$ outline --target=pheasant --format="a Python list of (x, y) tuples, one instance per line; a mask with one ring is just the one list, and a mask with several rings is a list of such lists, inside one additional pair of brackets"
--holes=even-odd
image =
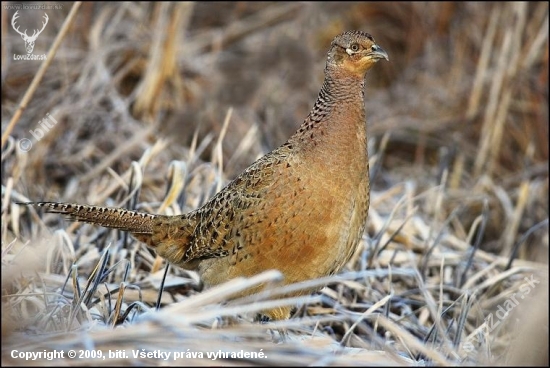
[[(123, 209), (50, 202), (32, 202), (28, 204), (45, 207), (47, 211), (67, 215), (70, 219), (127, 231), (173, 265), (198, 272), (206, 286), (216, 285), (236, 277), (248, 277), (269, 269), (278, 269), (283, 275), (285, 284), (293, 283), (335, 274), (348, 262), (356, 249), (364, 231), (369, 207), (370, 192), (365, 105), (364, 107), (364, 77), (377, 61), (388, 58), (387, 53), (376, 43), (370, 34), (359, 31), (349, 31), (336, 36), (330, 46), (326, 63), (324, 82), (312, 110), (297, 131), (284, 144), (257, 160), (201, 207), (183, 215), (170, 216), (142, 213)], [(287, 306), (263, 311), (264, 316), (272, 320), (288, 319), (292, 308)], [(291, 296), (302, 295), (310, 291), (298, 291)], [(258, 288), (247, 293), (257, 292)]]

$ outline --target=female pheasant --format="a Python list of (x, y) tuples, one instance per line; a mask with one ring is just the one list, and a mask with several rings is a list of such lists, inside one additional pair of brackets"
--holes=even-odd
[[(146, 244), (171, 263), (185, 269), (197, 271), (207, 286), (215, 285), (240, 276), (251, 276), (269, 269), (278, 269), (284, 276), (284, 283), (288, 284), (334, 274), (347, 263), (357, 247), (364, 231), (369, 205), (369, 169), (367, 153), (367, 137), (364, 98), (364, 76), (379, 59), (388, 59), (388, 55), (369, 34), (357, 31), (349, 31), (339, 35), (332, 41), (327, 57), (324, 82), (313, 108), (299, 129), (282, 145), (259, 159), (233, 180), (202, 207), (183, 215), (169, 216), (140, 213), (123, 209), (48, 202), (31, 203), (46, 207), (48, 211), (67, 215), (71, 219), (127, 231)], [(268, 317), (276, 320), (289, 318), (291, 307), (283, 307), (263, 312)], [(302, 291), (291, 295), (303, 294), (308, 291)]]

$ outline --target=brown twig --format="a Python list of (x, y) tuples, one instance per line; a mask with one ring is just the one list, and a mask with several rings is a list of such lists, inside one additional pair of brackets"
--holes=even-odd
[(72, 7), (70, 12), (62, 26), (47, 55), (47, 57), (42, 64), (22, 99), (19, 106), (8, 125), (2, 136), (1, 143), (1, 147), (3, 147), (13, 129), (19, 120), (24, 110), (25, 110), (33, 96), (46, 71), (54, 58), (58, 48), (65, 37), (76, 15), (77, 11), (81, 4), (81, 2), (75, 2)]

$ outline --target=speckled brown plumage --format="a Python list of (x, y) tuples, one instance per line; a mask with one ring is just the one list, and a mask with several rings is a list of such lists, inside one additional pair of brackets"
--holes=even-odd
[[(199, 209), (179, 216), (150, 215), (119, 209), (80, 205), (45, 202), (34, 204), (46, 207), (49, 211), (65, 214), (73, 219), (128, 231), (171, 263), (183, 268), (197, 271), (207, 285), (215, 285), (239, 276), (251, 276), (269, 269), (279, 269), (283, 274), (285, 283), (297, 282), (333, 274), (339, 271), (351, 257), (363, 234), (369, 205), (369, 173), (367, 153), (367, 138), (363, 91), (365, 73), (380, 59), (388, 57), (369, 34), (353, 31), (336, 36), (330, 47), (325, 70), (325, 80), (313, 109), (295, 134), (284, 144), (256, 161)], [(272, 320), (289, 318), (290, 307), (264, 311)]]

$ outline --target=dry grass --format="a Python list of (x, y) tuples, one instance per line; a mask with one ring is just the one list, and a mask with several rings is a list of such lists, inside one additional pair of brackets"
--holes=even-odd
[[(13, 60), (13, 54), (25, 54), (21, 38), (10, 27), (13, 10), (2, 11), (2, 365), (73, 365), (108, 364), (271, 365), (548, 364), (548, 30), (548, 3), (274, 3), (82, 4), (62, 33), (72, 5), (64, 3), (62, 10), (48, 10), (49, 23), (36, 42), (34, 54), (52, 53), (47, 62)], [(335, 34), (348, 29), (368, 30), (389, 53), (391, 62), (377, 65), (367, 78), (367, 105), (373, 185), (370, 215), (364, 240), (344, 273), (311, 283), (329, 285), (310, 297), (277, 301), (279, 273), (271, 271), (248, 280), (238, 279), (204, 292), (196, 274), (170, 267), (126, 234), (74, 223), (13, 204), (18, 201), (51, 200), (127, 207), (154, 213), (179, 214), (198, 207), (253, 160), (283, 142), (306, 116), (319, 90), (327, 45)], [(284, 303), (298, 306), (292, 320), (263, 324), (252, 321), (258, 310)], [(65, 359), (27, 361), (11, 357), (14, 350), (21, 352), (65, 351)], [(259, 282), (273, 282), (270, 293), (228, 302), (232, 295)], [(107, 358), (66, 359), (68, 350), (101, 351)], [(43, 11), (22, 10), (19, 22), (39, 26)], [(137, 350), (172, 352), (169, 361), (132, 355)], [(31, 134), (45, 117), (57, 123), (38, 140)], [(233, 353), (254, 352), (256, 357), (208, 359), (207, 353)], [(108, 358), (108, 351), (124, 351), (128, 356)], [(24, 137), (33, 145), (26, 153), (20, 145)], [(289, 287), (310, 287), (311, 282)]]

